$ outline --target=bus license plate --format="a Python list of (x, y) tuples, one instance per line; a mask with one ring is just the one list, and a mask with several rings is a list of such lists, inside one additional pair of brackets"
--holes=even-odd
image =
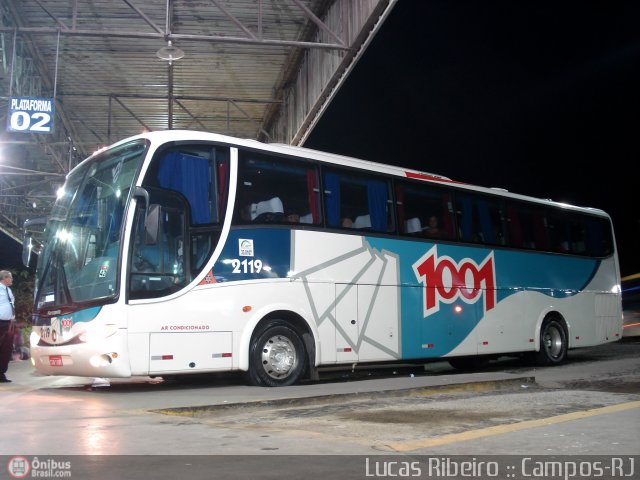
[(50, 366), (59, 367), (63, 366), (62, 356), (58, 355), (50, 355), (49, 358)]

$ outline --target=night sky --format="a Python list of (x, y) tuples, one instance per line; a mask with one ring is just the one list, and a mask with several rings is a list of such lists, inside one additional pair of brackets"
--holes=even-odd
[(437, 0), (400, 0), (304, 146), (446, 175), (454, 179), (483, 186), (505, 188), (513, 192), (603, 209), (613, 216), (623, 275), (640, 272), (640, 255), (636, 249), (640, 232), (640, 214), (631, 202), (638, 180), (636, 172), (640, 153), (640, 2), (528, 1), (488, 2)]
[[(454, 179), (484, 186), (505, 188), (513, 192), (604, 209), (613, 216), (623, 275), (640, 272), (640, 254), (636, 249), (640, 232), (640, 215), (631, 200), (638, 181), (637, 166), (640, 155), (640, 9), (640, 2), (516, 1), (400, 0), (304, 146), (446, 175)], [(3, 266), (19, 266), (18, 246), (13, 252), (3, 246), (0, 257)]]
[(0, 269), (20, 270), (24, 269), (21, 259), (22, 245), (0, 231)]

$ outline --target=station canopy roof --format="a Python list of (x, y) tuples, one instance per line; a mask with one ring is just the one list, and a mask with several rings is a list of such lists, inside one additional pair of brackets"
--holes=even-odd
[[(0, 193), (0, 230), (19, 241), (24, 220), (47, 215), (67, 172), (95, 150), (145, 130), (186, 129), (203, 130), (272, 142), (301, 145), (397, 0), (4, 0), (0, 1)], [(11, 99), (50, 99), (52, 108), (51, 133), (29, 132), (44, 117), (25, 111)]]

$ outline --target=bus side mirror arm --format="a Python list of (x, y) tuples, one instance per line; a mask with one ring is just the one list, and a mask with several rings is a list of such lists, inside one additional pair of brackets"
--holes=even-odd
[(156, 245), (158, 241), (159, 233), (160, 216), (161, 210), (161, 206), (157, 204), (150, 205), (145, 218), (144, 228), (145, 232), (145, 245)]
[(137, 186), (134, 190), (133, 195), (134, 198), (140, 198), (144, 199), (145, 203), (145, 221), (148, 214), (149, 207), (150, 201), (150, 197), (148, 192), (145, 188)]

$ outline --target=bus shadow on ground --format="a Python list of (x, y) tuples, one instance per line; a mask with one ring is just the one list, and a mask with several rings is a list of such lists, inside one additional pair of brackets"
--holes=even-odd
[[(366, 365), (325, 367), (319, 370), (319, 380), (302, 380), (299, 385), (343, 383), (373, 379), (387, 379), (407, 377), (436, 376), (454, 376), (462, 374), (502, 372), (516, 374), (523, 374), (535, 369), (556, 367), (538, 367), (529, 363), (522, 357), (503, 356), (492, 360), (479, 369), (459, 370), (450, 366), (448, 362), (440, 360), (427, 363)], [(210, 373), (187, 374), (176, 376), (154, 377), (135, 377), (127, 379), (110, 379), (103, 383), (97, 382), (61, 387), (48, 387), (42, 390), (55, 390), (82, 391), (104, 393), (137, 393), (193, 389), (203, 389), (250, 386), (243, 372), (218, 372)], [(563, 365), (579, 365), (612, 358), (622, 358), (626, 354), (633, 356), (636, 351), (634, 347), (640, 343), (640, 337), (628, 337), (616, 342), (617, 348), (613, 349), (600, 346), (571, 351)], [(625, 385), (624, 390), (636, 390), (635, 386)], [(595, 388), (602, 388), (607, 386), (591, 386)]]

